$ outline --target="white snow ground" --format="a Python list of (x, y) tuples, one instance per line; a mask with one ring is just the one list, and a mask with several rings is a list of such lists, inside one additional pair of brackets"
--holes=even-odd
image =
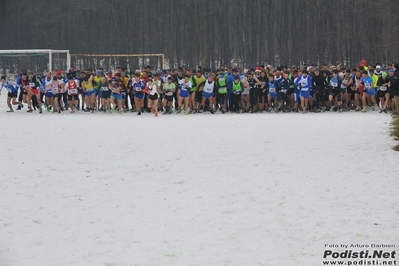
[(7, 114), (4, 107), (0, 109), (0, 266), (58, 266), (183, 265), (308, 265), (321, 265), (325, 244), (399, 244), (398, 175), (397, 169), (399, 154), (391, 150), (395, 143), (389, 134), (390, 115), (376, 113), (270, 114), (162, 115), (156, 118), (151, 115), (87, 113), (63, 114), (18, 112)]

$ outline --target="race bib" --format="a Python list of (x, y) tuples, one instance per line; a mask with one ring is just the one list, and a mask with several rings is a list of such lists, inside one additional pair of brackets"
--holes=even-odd
[(102, 87), (102, 91), (108, 91), (109, 90), (108, 87)]
[(78, 90), (76, 89), (70, 89), (69, 92), (70, 95), (76, 95), (78, 92)]
[(51, 90), (53, 94), (58, 94), (59, 91), (58, 84), (57, 85), (53, 86), (55, 85), (51, 86)]
[(141, 92), (142, 90), (142, 88), (140, 87), (135, 87), (135, 89), (137, 92)]
[(302, 87), (306, 87), (308, 84), (307, 79), (302, 79), (300, 82), (302, 86)]
[(222, 87), (218, 90), (222, 92), (227, 91), (227, 88), (226, 87)]

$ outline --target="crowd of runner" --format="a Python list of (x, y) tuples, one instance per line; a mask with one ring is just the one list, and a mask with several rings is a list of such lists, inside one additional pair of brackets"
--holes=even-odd
[(0, 93), (4, 89), (8, 91), (7, 104), (9, 108), (8, 112), (14, 112), (14, 105), (21, 111), (27, 104), (27, 112), (44, 111), (58, 113), (68, 110), (73, 113), (77, 110), (91, 113), (96, 112), (112, 113), (114, 110), (120, 114), (130, 112), (140, 115), (144, 112), (152, 113), (157, 117), (159, 113), (168, 114), (176, 113), (193, 114), (205, 112), (216, 113), (294, 112), (315, 112), (378, 111), (382, 113), (394, 112), (399, 114), (399, 64), (391, 66), (367, 65), (363, 59), (358, 66), (352, 69), (341, 66), (331, 66), (323, 65), (320, 69), (315, 66), (285, 67), (258, 66), (241, 70), (237, 68), (222, 66), (216, 70), (199, 67), (193, 69), (183, 68), (153, 71), (150, 66), (132, 73), (118, 67), (114, 72), (101, 69), (96, 70), (78, 71), (71, 67), (65, 75), (59, 70), (41, 77), (31, 72), (21, 72), (14, 83), (1, 76)]

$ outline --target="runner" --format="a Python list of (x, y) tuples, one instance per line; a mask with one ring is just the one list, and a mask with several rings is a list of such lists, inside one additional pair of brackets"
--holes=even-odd
[(267, 94), (268, 102), (268, 110), (266, 111), (270, 112), (278, 110), (278, 102), (277, 104), (278, 98), (277, 91), (275, 82), (275, 78), (273, 74), (271, 73), (269, 73), (268, 78), (268, 96)]
[(193, 78), (195, 83), (197, 84), (197, 89), (195, 97), (195, 102), (194, 104), (195, 112), (198, 112), (202, 101), (204, 85), (205, 85), (206, 79), (201, 70), (198, 70)]
[(100, 91), (101, 99), (101, 105), (104, 113), (106, 113), (108, 110), (108, 113), (112, 113), (111, 108), (110, 102), (111, 92), (109, 85), (110, 85), (108, 81), (105, 77), (102, 77), (98, 85), (98, 90)]
[(363, 85), (361, 80), (362, 76), (362, 72), (359, 70), (357, 70), (355, 75), (353, 78), (354, 80), (355, 96), (354, 96), (356, 107), (355, 111), (360, 111), (362, 110), (361, 105), (361, 100), (363, 96), (364, 89), (364, 85)]
[(7, 105), (9, 108), (10, 109), (5, 112), (14, 112), (12, 105), (19, 105), (19, 104), (16, 99), (17, 99), (18, 90), (19, 86), (17, 84), (6, 80), (6, 76), (2, 76), (1, 78), (0, 95), (4, 87), (8, 92), (7, 97)]
[(256, 98), (257, 98), (258, 110), (262, 113), (265, 108), (265, 102), (268, 96), (268, 78), (265, 71), (263, 71), (259, 74), (261, 75), (258, 77), (259, 82), (258, 87), (258, 94)]
[(307, 113), (308, 110), (307, 110), (309, 98), (310, 96), (311, 78), (308, 74), (307, 70), (304, 70), (301, 76), (297, 79), (296, 84), (299, 87), (300, 91), (301, 105), (303, 113)]
[(116, 105), (118, 109), (117, 109), (119, 114), (122, 114), (123, 110), (123, 106), (122, 108), (123, 102), (123, 96), (122, 96), (120, 84), (118, 83), (116, 78), (114, 76), (111, 80), (111, 84), (109, 84), (109, 88), (111, 91), (111, 101), (112, 101), (114, 105), (114, 109), (113, 107), (114, 110)]
[(199, 110), (200, 113), (205, 111), (205, 106), (207, 99), (209, 102), (209, 111), (213, 114), (215, 114), (214, 107), (214, 99), (215, 85), (214, 78), (212, 75), (208, 75), (207, 81), (206, 81), (204, 85), (202, 94), (202, 98)]
[(382, 72), (377, 82), (378, 89), (379, 91), (378, 96), (380, 100), (380, 113), (385, 112), (383, 113), (387, 113), (387, 108), (389, 103), (390, 97), (390, 92), (388, 88), (389, 84), (388, 74), (386, 72)]
[(173, 95), (175, 94), (176, 90), (176, 84), (172, 82), (172, 77), (169, 76), (167, 79), (167, 82), (163, 84), (163, 88), (162, 89), (164, 93), (164, 104), (165, 109), (163, 114), (169, 114), (173, 113)]
[[(66, 109), (68, 109), (67, 96), (67, 89), (66, 91), (65, 85), (68, 81), (66, 78), (62, 76), (62, 72), (61, 70), (57, 70), (56, 73), (57, 79), (59, 83), (60, 89), (60, 93), (59, 91), (61, 97), (59, 99), (60, 103), (60, 107), (61, 111), (64, 111), (64, 107)], [(61, 99), (62, 97), (62, 101)]]
[(78, 76), (78, 84), (79, 86), (78, 91), (80, 96), (79, 101), (79, 103), (77, 107), (77, 110), (84, 110), (85, 108), (85, 96), (86, 96), (83, 89), (83, 83), (86, 75), (84, 71), (81, 71), (79, 75)]
[[(50, 81), (45, 84), (46, 91), (46, 95), (50, 96), (49, 92), (50, 94), (50, 91), (52, 96), (51, 100), (51, 104), (53, 112), (53, 113), (58, 112), (60, 113), (61, 112), (59, 106), (59, 99), (62, 97), (60, 93), (60, 87), (57, 76), (54, 76)], [(48, 112), (50, 112), (50, 109), (47, 109)]]
[(94, 104), (95, 108), (99, 111), (103, 111), (102, 110), (100, 106), (101, 106), (101, 91), (98, 87), (99, 82), (100, 84), (101, 78), (101, 70), (97, 69), (99, 70), (96, 70), (96, 74), (93, 79), (93, 85), (95, 89), (95, 95), (96, 93)]
[(67, 86), (68, 100), (70, 111), (70, 113), (74, 113), (75, 112), (74, 109), (75, 104), (77, 104), (78, 100), (78, 85), (76, 81), (74, 79), (72, 75), (71, 74), (68, 78), (68, 82), (66, 86)]
[(47, 112), (50, 112), (51, 108), (53, 95), (52, 94), (51, 90), (49, 90), (46, 88), (46, 84), (50, 82), (52, 79), (51, 72), (47, 72), (46, 75), (43, 80), (44, 90), (45, 101), (44, 102), (44, 106), (47, 110)]
[(351, 77), (351, 70), (349, 69), (347, 69), (342, 79), (340, 89), (343, 101), (342, 108), (343, 111), (350, 111), (350, 100), (351, 88), (353, 84), (353, 80)]
[(26, 72), (22, 72), (17, 78), (17, 82), (16, 82), (20, 89), (19, 97), (18, 100), (19, 104), (17, 110), (21, 110), (23, 107), (24, 106), (23, 103), (27, 104), (27, 99), (26, 101), (27, 96), (27, 92), (25, 89), (27, 74)]
[(363, 105), (362, 113), (363, 112), (367, 112), (367, 107), (371, 102), (370, 106), (374, 105), (374, 109), (375, 111), (379, 108), (376, 104), (375, 93), (376, 95), (376, 90), (374, 86), (374, 82), (371, 76), (370, 77), (368, 73), (365, 69), (362, 76), (361, 81), (364, 86), (364, 91), (362, 99)]
[(250, 90), (248, 81), (247, 76), (248, 71), (249, 70), (245, 69), (243, 75), (242, 75), (240, 80), (244, 87), (244, 90), (241, 95), (241, 106), (242, 112), (249, 112), (250, 106)]
[(392, 75), (390, 83), (390, 89), (391, 93), (394, 97), (393, 101), (394, 99), (395, 108), (393, 112), (393, 114), (399, 114), (399, 64), (395, 64), (394, 67), (394, 72)]
[[(159, 94), (158, 105), (157, 110), (158, 112), (162, 112), (163, 110), (163, 102), (164, 94), (162, 88), (162, 79), (161, 81), (160, 76), (157, 72), (153, 77), (153, 84), (156, 86), (158, 94)], [(169, 74), (168, 76), (170, 76)]]
[(234, 80), (230, 88), (229, 88), (232, 93), (231, 95), (232, 99), (232, 110), (238, 114), (240, 113), (240, 105), (241, 93), (243, 92), (244, 88), (243, 84), (241, 83), (238, 75), (236, 75), (235, 77), (234, 75)]
[(218, 75), (216, 80), (217, 92), (217, 100), (216, 98), (217, 105), (221, 106), (220, 107), (219, 110), (223, 113), (221, 114), (225, 114), (226, 110), (226, 106), (227, 88), (227, 74), (226, 74), (223, 72)]
[(316, 92), (314, 95), (314, 101), (315, 99), (314, 108), (317, 109), (313, 111), (317, 112), (320, 112), (321, 110), (325, 111), (325, 88), (328, 84), (323, 76), (321, 71), (318, 69), (316, 69), (314, 75), (312, 79), (312, 89)]
[(39, 112), (41, 115), (42, 111), (42, 104), (40, 98), (40, 85), (36, 77), (33, 72), (29, 72), (28, 77), (26, 80), (26, 85), (25, 89), (27, 90), (27, 94), (28, 112), (32, 113), (33, 112), (32, 107), (32, 97), (36, 97), (39, 107)]
[(287, 71), (283, 73), (282, 77), (284, 78), (280, 79), (279, 84), (280, 91), (278, 94), (278, 98), (280, 102), (277, 112), (281, 111), (286, 112), (289, 106), (289, 99), (287, 93), (289, 91), (290, 87), (289, 72)]
[(195, 114), (196, 112), (196, 100), (197, 84), (195, 79), (194, 78), (194, 74), (192, 70), (187, 70), (186, 75), (188, 75), (190, 76), (189, 81), (191, 82), (190, 95), (189, 105), (190, 107), (190, 112), (191, 114)]
[(95, 87), (94, 89), (93, 82), (93, 75), (89, 75), (91, 76), (86, 76), (84, 80), (82, 85), (83, 91), (85, 95), (86, 109), (84, 109), (85, 112), (89, 112), (94, 113), (94, 105), (96, 98)]
[(146, 85), (146, 88), (148, 92), (148, 107), (151, 108), (151, 113), (152, 111), (157, 118), (158, 116), (158, 100), (160, 97), (158, 91), (157, 85), (154, 84), (152, 79), (149, 79), (149, 80)]
[(179, 115), (183, 109), (184, 108), (186, 116), (188, 113), (189, 103), (190, 99), (190, 95), (189, 93), (192, 85), (190, 81), (190, 77), (189, 75), (185, 75), (185, 77), (182, 81), (181, 79), (179, 86), (180, 85), (179, 91), (178, 104), (179, 108), (177, 112)]
[(333, 76), (330, 80), (330, 85), (329, 100), (331, 104), (330, 112), (335, 111), (335, 107), (337, 107), (337, 109), (340, 113), (341, 109), (341, 97), (342, 97), (340, 88), (341, 86), (341, 81), (339, 78), (338, 74), (338, 70), (334, 69), (336, 70), (333, 70)]
[(132, 82), (132, 86), (134, 95), (135, 104), (137, 111), (137, 115), (141, 115), (143, 110), (142, 109), (144, 101), (145, 94), (143, 91), (145, 88), (145, 82), (140, 79), (140, 75), (138, 74), (136, 74), (134, 78), (131, 82)]

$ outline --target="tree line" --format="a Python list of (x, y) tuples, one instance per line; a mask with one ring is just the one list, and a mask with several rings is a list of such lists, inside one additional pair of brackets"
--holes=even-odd
[(73, 54), (114, 54), (163, 53), (172, 66), (185, 65), (192, 67), (199, 65), (216, 68), (221, 64), (243, 66), (265, 64), (277, 65), (320, 64), (327, 63), (354, 66), (362, 59), (375, 63), (392, 63), (399, 59), (399, 1), (387, 0), (336, 0), (332, 1), (318, 0), (189, 0), (152, 1), (130, 0), (99, 0), (95, 1), (81, 0), (58, 1), (0, 0), (1, 12), (0, 49), (67, 49)]

